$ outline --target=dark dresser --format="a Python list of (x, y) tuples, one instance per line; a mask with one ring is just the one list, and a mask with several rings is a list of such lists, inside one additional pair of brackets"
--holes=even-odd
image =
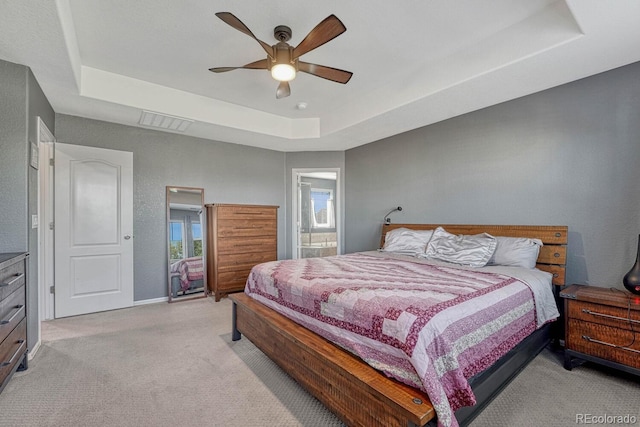
[(632, 294), (624, 290), (583, 285), (572, 285), (560, 291), (560, 296), (565, 300), (565, 369), (572, 370), (574, 359), (586, 360), (640, 376), (640, 296)]
[(26, 292), (27, 253), (0, 253), (0, 393), (2, 391), (16, 370), (23, 370), (27, 368), (27, 361)]

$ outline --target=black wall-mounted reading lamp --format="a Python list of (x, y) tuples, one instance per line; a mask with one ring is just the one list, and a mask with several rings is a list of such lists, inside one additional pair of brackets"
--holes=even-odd
[(396, 211), (402, 211), (402, 207), (400, 206), (398, 206), (385, 215), (384, 219), (384, 223), (386, 224), (390, 224), (391, 222), (390, 218), (389, 217), (390, 214)]

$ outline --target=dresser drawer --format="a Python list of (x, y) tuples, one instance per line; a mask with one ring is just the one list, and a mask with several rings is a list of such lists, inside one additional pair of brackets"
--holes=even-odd
[(276, 226), (276, 219), (265, 219), (260, 218), (252, 220), (246, 219), (230, 219), (218, 224), (217, 227), (217, 234), (218, 238), (237, 237), (267, 236), (274, 237), (277, 235)]
[(0, 345), (0, 384), (2, 384), (7, 377), (12, 371), (15, 366), (21, 361), (27, 349), (26, 336), (26, 319), (23, 319), (18, 325)]
[(6, 298), (0, 302), (0, 342), (2, 342), (16, 326), (25, 316), (25, 295), (24, 286), (22, 286)]
[(272, 261), (277, 259), (277, 253), (275, 249), (271, 250), (248, 253), (223, 253), (219, 255), (217, 265), (219, 271), (230, 267), (232, 268), (249, 265), (253, 266), (265, 262)]
[(568, 311), (567, 316), (571, 319), (575, 319), (629, 330), (633, 327), (635, 331), (640, 331), (640, 312), (637, 310), (630, 310), (618, 307), (603, 305), (580, 301), (570, 301), (568, 305)]
[(249, 205), (247, 206), (240, 205), (228, 206), (220, 205), (217, 210), (217, 218), (225, 220), (246, 219), (252, 220), (261, 219), (277, 219), (277, 209), (274, 207), (257, 207)]
[(259, 263), (248, 262), (250, 263), (244, 263), (235, 265), (223, 266), (218, 266), (218, 277), (226, 277), (222, 275), (224, 275), (227, 273), (235, 273), (239, 277), (246, 276), (245, 281), (251, 270), (254, 266)]
[(260, 252), (277, 251), (276, 233), (271, 237), (268, 236), (264, 237), (228, 238), (222, 238), (218, 239), (216, 248), (219, 255), (220, 256), (224, 254), (243, 254)]
[(634, 339), (634, 334), (632, 331), (590, 322), (573, 319), (569, 319), (566, 341), (566, 348), (571, 350), (619, 363), (628, 366), (635, 368), (640, 368), (640, 339)]
[(24, 262), (20, 261), (12, 264), (0, 270), (0, 301), (6, 298), (16, 290), (25, 284), (25, 269)]
[(225, 291), (227, 290), (244, 289), (248, 277), (250, 272), (251, 268), (244, 268), (235, 270), (223, 272), (218, 274), (218, 285), (217, 283), (218, 290)]

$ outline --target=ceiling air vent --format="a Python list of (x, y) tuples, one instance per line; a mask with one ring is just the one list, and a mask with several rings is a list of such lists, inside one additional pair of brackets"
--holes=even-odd
[(168, 130), (180, 132), (184, 132), (193, 122), (193, 120), (163, 114), (149, 111), (143, 110), (139, 122), (140, 125), (148, 127), (159, 128), (164, 130)]

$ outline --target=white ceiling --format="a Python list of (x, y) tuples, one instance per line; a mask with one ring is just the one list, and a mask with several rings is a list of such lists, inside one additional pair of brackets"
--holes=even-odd
[[(1, 0), (0, 5), (0, 59), (30, 66), (55, 112), (136, 126), (144, 109), (194, 121), (183, 134), (209, 139), (286, 151), (343, 150), (552, 87), (640, 60), (640, 0), (566, 0), (409, 0), (395, 3), (387, 0), (314, 1), (290, 0), (255, 1), (209, 0), (35, 0), (25, 1)], [(243, 65), (266, 57), (258, 43), (216, 18), (215, 12), (231, 11), (261, 40), (274, 45), (273, 27), (287, 24), (294, 32), (289, 44), (296, 46), (313, 27), (330, 14), (336, 14), (348, 30), (332, 41), (303, 56), (302, 60), (354, 72), (352, 80), (344, 85), (301, 73), (291, 83), (291, 97), (275, 99), (276, 83), (265, 70), (237, 70), (217, 75), (208, 71), (211, 67)], [(306, 109), (295, 108), (300, 101), (308, 104)]]

